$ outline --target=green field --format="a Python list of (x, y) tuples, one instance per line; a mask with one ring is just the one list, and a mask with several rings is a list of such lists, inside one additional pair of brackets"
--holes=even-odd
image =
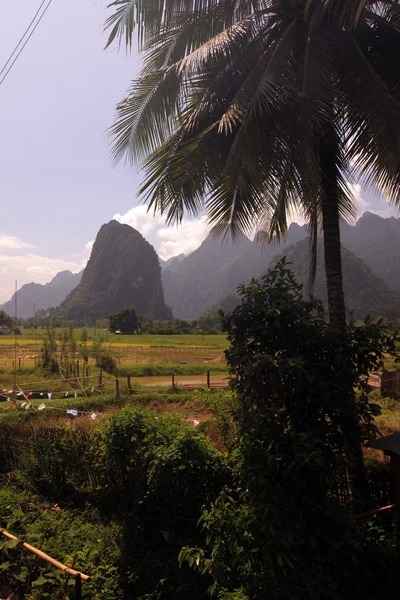
[[(133, 335), (120, 335), (114, 334), (99, 328), (87, 327), (88, 338), (90, 342), (103, 338), (104, 342), (108, 345), (119, 347), (122, 346), (144, 346), (167, 347), (179, 347), (183, 346), (192, 347), (219, 348), (224, 349), (229, 345), (225, 335), (212, 334), (208, 335), (196, 334), (166, 335), (137, 334)], [(21, 335), (16, 336), (18, 345), (40, 346), (45, 330), (21, 329)], [(14, 335), (2, 335), (0, 338), (0, 345), (7, 346), (14, 345)], [(75, 339), (79, 340), (83, 332), (83, 328), (74, 328)], [(57, 337), (64, 330), (60, 328), (57, 331)]]

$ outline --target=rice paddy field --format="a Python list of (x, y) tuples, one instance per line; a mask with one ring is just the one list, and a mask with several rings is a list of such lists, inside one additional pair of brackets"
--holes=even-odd
[[(0, 336), (0, 414), (9, 415), (10, 405), (6, 398), (13, 397), (14, 384), (26, 395), (30, 394), (29, 399), (33, 406), (45, 403), (47, 408), (66, 409), (114, 411), (126, 403), (150, 403), (155, 409), (166, 410), (167, 405), (171, 404), (171, 411), (179, 413), (184, 405), (191, 406), (191, 402), (197, 398), (193, 393), (195, 388), (218, 387), (226, 387), (228, 375), (224, 352), (228, 345), (225, 335), (173, 335), (169, 336), (139, 335), (124, 336), (111, 334), (103, 329), (87, 329), (89, 352), (93, 344), (103, 340), (103, 347), (114, 358), (117, 365), (121, 400), (116, 399), (115, 378), (107, 373), (100, 374), (92, 355), (85, 370), (79, 352), (79, 341), (84, 329), (74, 329), (74, 336), (78, 343), (76, 358), (81, 363), (79, 377), (65, 380), (62, 374), (51, 375), (40, 367), (40, 356), (45, 330), (23, 330), (19, 336)], [(20, 393), (16, 407), (20, 407), (26, 397)], [(51, 410), (52, 419), (59, 415)], [(192, 412), (192, 408), (186, 408), (184, 413)]]
[[(207, 383), (211, 383), (210, 394), (227, 394), (222, 388), (227, 386), (228, 375), (224, 351), (229, 346), (225, 335), (171, 335), (167, 336), (149, 335), (115, 335), (101, 329), (88, 329), (88, 347), (102, 339), (104, 347), (115, 359), (118, 370), (120, 401), (116, 399), (115, 378), (105, 372), (99, 380), (99, 370), (93, 358), (89, 358), (88, 373), (76, 380), (64, 381), (61, 374), (51, 376), (38, 366), (44, 331), (23, 330), (19, 336), (0, 336), (0, 395), (0, 416), (14, 418), (21, 410), (22, 396), (16, 405), (17, 411), (10, 411), (10, 404), (6, 400), (16, 381), (25, 394), (32, 393), (31, 401), (34, 406), (44, 402), (48, 408), (41, 417), (54, 419), (66, 418), (61, 409), (76, 409), (83, 412), (79, 421), (83, 422), (89, 420), (88, 412), (95, 411), (104, 415), (117, 411), (126, 404), (147, 406), (157, 411), (176, 414), (189, 421), (203, 422), (210, 419), (210, 413), (204, 401)], [(381, 404), (382, 412), (375, 422), (383, 435), (400, 430), (400, 401), (396, 398), (381, 398), (380, 391), (371, 392), (371, 401)], [(74, 329), (74, 338), (79, 341), (84, 329)], [(394, 362), (388, 361), (387, 367), (391, 370), (397, 367)], [(48, 399), (49, 392), (53, 396)]]
[[(209, 361), (224, 362), (224, 350), (229, 346), (225, 335), (203, 335), (189, 334), (161, 336), (145, 334), (135, 335), (117, 335), (101, 329), (91, 328), (87, 330), (89, 347), (100, 340), (109, 353), (115, 358), (119, 366), (166, 364), (181, 364), (204, 363)], [(9, 335), (0, 335), (0, 368), (14, 368), (14, 362), (16, 358), (18, 369), (37, 366), (44, 333), (43, 330), (32, 330), (22, 329), (21, 334), (17, 336)], [(83, 329), (74, 329), (75, 340), (80, 340)], [(61, 328), (57, 333), (57, 337), (62, 332)]]

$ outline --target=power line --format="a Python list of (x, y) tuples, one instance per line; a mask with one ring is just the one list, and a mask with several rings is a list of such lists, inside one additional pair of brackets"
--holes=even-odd
[[(2, 84), (10, 72), (25, 48), (31, 38), (45, 15), (53, 1), (54, 0), (49, 0), (48, 4), (47, 4), (36, 23), (32, 30), (30, 34), (25, 41), (22, 47), (0, 81), (0, 85)], [(18, 48), (23, 38), (22, 38), (12, 54), (6, 64), (8, 64), (15, 52)], [(5, 66), (1, 72), (3, 73)], [(41, 11), (39, 7), (38, 12)]]
[(24, 40), (24, 39), (29, 32), (30, 29), (34, 23), (40, 11), (44, 5), (46, 1), (47, 0), (42, 0), (42, 1), (39, 7), (30, 23), (21, 38), (11, 54), (0, 72), (0, 76), (1, 76), (17, 51), (19, 47)]

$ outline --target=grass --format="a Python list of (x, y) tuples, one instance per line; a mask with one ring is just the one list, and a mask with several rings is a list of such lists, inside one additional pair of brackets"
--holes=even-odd
[[(120, 370), (125, 374), (139, 375), (140, 365), (157, 365), (164, 363), (169, 365), (168, 369), (157, 374), (171, 373), (176, 366), (194, 362), (193, 369), (177, 371), (182, 374), (201, 374), (209, 370), (213, 372), (221, 372), (221, 366), (201, 367), (201, 363), (224, 362), (224, 350), (228, 345), (225, 335), (214, 335), (204, 336), (191, 334), (164, 336), (141, 335), (121, 336), (98, 330), (89, 329), (88, 348), (91, 352), (93, 343), (103, 337), (103, 348), (114, 357)], [(21, 336), (17, 336), (17, 368), (19, 372), (35, 367), (39, 363), (42, 343), (43, 330), (36, 331), (24, 329)], [(14, 368), (15, 353), (14, 336), (0, 336), (0, 370), (5, 372)], [(74, 329), (74, 336), (76, 340), (80, 340), (83, 329)], [(90, 357), (89, 366), (91, 373), (96, 372), (94, 360)], [(79, 343), (76, 358), (79, 358)]]
[(171, 364), (131, 365), (119, 365), (118, 370), (120, 375), (125, 376), (129, 375), (135, 377), (169, 376), (173, 375), (172, 374), (185, 376), (190, 375), (206, 375), (209, 371), (211, 375), (220, 374), (227, 377), (227, 367), (225, 363), (201, 363), (179, 364), (175, 364)]
[[(208, 335), (196, 334), (168, 335), (154, 335), (148, 334), (126, 335), (116, 335), (102, 329), (96, 328), (87, 328), (88, 338), (90, 342), (103, 338), (105, 343), (115, 347), (134, 346), (175, 347), (187, 347), (216, 348), (225, 349), (229, 345), (225, 335), (212, 334)], [(21, 329), (21, 335), (17, 337), (17, 345), (22, 346), (27, 345), (40, 347), (45, 330)], [(2, 335), (0, 338), (0, 346), (14, 346), (15, 339), (14, 335)], [(83, 332), (83, 328), (75, 328), (74, 331), (75, 338), (79, 340)], [(60, 328), (56, 330), (58, 335), (64, 330)]]
[(400, 431), (400, 401), (392, 398), (384, 398), (377, 402), (381, 407), (382, 411), (380, 415), (375, 418), (375, 422), (381, 434), (385, 436), (390, 434), (396, 432)]
[[(160, 388), (153, 388), (149, 391), (139, 386), (134, 387), (135, 394), (130, 394), (128, 388), (122, 385), (120, 402), (116, 401), (114, 393), (98, 394), (85, 398), (63, 398), (50, 401), (46, 399), (42, 400), (46, 406), (46, 410), (40, 411), (34, 408), (27, 410), (21, 407), (21, 403), (10, 411), (10, 402), (0, 402), (0, 422), (33, 424), (40, 425), (58, 422), (73, 428), (82, 429), (101, 427), (101, 423), (111, 414), (128, 405), (150, 408), (158, 413), (175, 415), (190, 423), (194, 419), (203, 422), (209, 420), (212, 416), (207, 406), (206, 399), (212, 396), (216, 398), (225, 393), (219, 389), (203, 390), (192, 390)], [(78, 418), (65, 414), (67, 409), (74, 409), (88, 414), (80, 414)], [(98, 418), (94, 422), (89, 415), (94, 412), (98, 414)], [(33, 399), (34, 406), (38, 406), (42, 401)]]

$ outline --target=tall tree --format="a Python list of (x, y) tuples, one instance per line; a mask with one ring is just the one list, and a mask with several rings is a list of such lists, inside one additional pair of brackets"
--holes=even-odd
[(106, 23), (112, 28), (108, 44), (117, 39), (132, 46), (134, 26), (138, 31), (139, 48), (145, 52), (143, 70), (118, 108), (116, 122), (110, 133), (114, 139), (114, 157), (143, 161), (146, 175), (141, 191), (151, 208), (165, 214), (168, 222), (180, 222), (185, 211), (192, 215), (205, 211), (217, 235), (230, 230), (234, 236), (247, 233), (257, 224), (268, 228), (270, 235), (285, 236), (289, 216), (294, 208), (301, 209), (311, 224), (314, 238), (320, 221), (324, 231), (325, 256), (330, 320), (334, 326), (342, 326), (346, 319), (342, 277), (339, 220), (353, 215), (352, 200), (345, 183), (353, 170), (362, 175), (365, 183), (379, 188), (397, 203), (400, 173), (400, 122), (398, 60), (400, 56), (400, 0), (230, 0), (162, 0), (155, 1), (117, 0), (110, 5), (116, 9)]
[[(140, 191), (152, 209), (166, 215), (167, 223), (180, 222), (185, 212), (194, 215), (205, 211), (215, 233), (239, 236), (258, 226), (279, 237), (286, 234), (290, 214), (300, 208), (309, 221), (314, 243), (318, 224), (322, 222), (330, 322), (336, 329), (344, 328), (346, 321), (341, 259), (339, 218), (353, 216), (353, 202), (345, 183), (355, 170), (365, 183), (380, 189), (400, 205), (400, 79), (397, 66), (400, 58), (400, 0), (152, 0), (117, 0), (110, 5), (116, 9), (106, 23), (111, 29), (108, 45), (117, 39), (131, 47), (134, 27), (145, 59), (142, 71), (118, 108), (116, 122), (110, 133), (114, 140), (114, 159), (142, 160), (146, 176)], [(347, 440), (347, 462), (355, 496), (360, 496), (367, 485), (355, 419)]]
[(115, 313), (109, 316), (109, 327), (111, 332), (119, 331), (124, 334), (133, 334), (138, 331), (140, 322), (136, 312), (133, 307), (126, 307), (121, 309)]

